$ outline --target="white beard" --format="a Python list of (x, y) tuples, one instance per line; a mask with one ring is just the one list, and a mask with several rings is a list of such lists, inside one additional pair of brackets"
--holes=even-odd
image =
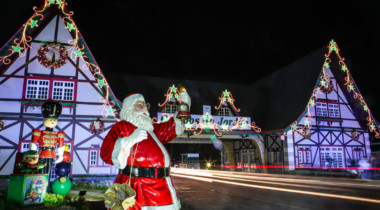
[[(131, 123), (137, 127), (143, 129), (147, 131), (153, 131), (154, 128), (153, 127), (152, 120), (149, 115), (149, 112), (145, 110), (137, 111), (129, 109), (124, 112), (126, 113), (120, 115), (121, 119), (122, 119)], [(143, 114), (145, 113), (146, 115)]]

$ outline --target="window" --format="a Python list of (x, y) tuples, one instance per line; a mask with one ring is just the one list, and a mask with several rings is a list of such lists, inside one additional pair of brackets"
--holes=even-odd
[(177, 110), (177, 105), (173, 104), (166, 104), (165, 106), (164, 113), (175, 113)]
[(60, 101), (74, 101), (75, 91), (75, 82), (71, 80), (58, 79), (50, 78), (43, 79), (37, 78), (30, 78), (26, 80), (25, 99), (50, 100), (49, 99)]
[(29, 142), (23, 142), (22, 144), (21, 142), (20, 152), (22, 153), (28, 151), (29, 151)]
[(340, 116), (339, 109), (339, 105), (337, 104), (328, 104), (329, 108), (329, 116), (335, 118), (339, 118)]
[(272, 163), (280, 163), (282, 161), (281, 150), (279, 149), (271, 149), (271, 151), (269, 153), (269, 162)]
[(307, 149), (300, 148), (298, 151), (298, 158), (299, 164), (311, 164), (312, 162), (311, 154), (311, 150), (307, 148)]
[(253, 149), (249, 149), (247, 150), (241, 150), (241, 161), (242, 165), (247, 164), (249, 165), (255, 163), (255, 154)]
[(316, 115), (319, 117), (327, 117), (336, 118), (340, 118), (340, 111), (339, 104), (335, 103), (321, 102), (316, 102)]
[(326, 117), (328, 117), (327, 107), (327, 103), (325, 103), (317, 102), (316, 104), (317, 116)]
[(219, 116), (229, 116), (230, 114), (229, 113), (229, 109), (227, 108), (220, 108), (220, 109), (218, 113)]
[(45, 100), (48, 99), (49, 89), (49, 85), (50, 81), (48, 80), (44, 80), (28, 79), (27, 82), (26, 90), (26, 94), (25, 98), (28, 99), (41, 99)]
[(352, 152), (352, 156), (354, 160), (362, 160), (364, 155), (363, 154), (363, 149), (361, 148), (354, 148)]
[(96, 150), (90, 150), (89, 165), (90, 166), (97, 166), (97, 155), (98, 151)]
[(53, 100), (72, 101), (74, 100), (74, 82), (60, 81), (54, 81), (53, 84), (53, 91), (52, 98)]
[(321, 167), (344, 167), (343, 154), (343, 147), (320, 147), (321, 161)]

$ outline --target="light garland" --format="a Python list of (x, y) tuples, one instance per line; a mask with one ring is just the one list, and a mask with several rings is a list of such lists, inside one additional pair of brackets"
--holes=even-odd
[[(379, 127), (375, 121), (363, 97), (360, 93), (356, 86), (346, 65), (343, 58), (340, 56), (339, 49), (335, 41), (331, 40), (328, 47), (329, 51), (325, 56), (325, 61), (323, 66), (321, 75), (317, 83), (316, 87), (313, 91), (308, 103), (304, 116), (305, 120), (304, 119), (303, 125), (300, 126), (297, 121), (293, 122), (290, 127), (291, 130), (302, 135), (307, 135), (307, 131), (311, 129), (312, 117), (310, 113), (310, 107), (315, 106), (315, 102), (317, 99), (317, 93), (320, 93), (321, 89), (325, 89), (329, 90), (330, 79), (328, 75), (325, 70), (325, 68), (329, 68), (329, 63), (331, 62), (330, 55), (334, 51), (339, 59), (339, 65), (341, 66), (341, 70), (345, 75), (345, 84), (347, 91), (353, 94), (353, 98), (359, 101), (362, 106), (364, 111), (368, 114), (367, 118), (366, 118), (369, 131), (374, 133), (376, 138), (380, 139)], [(287, 136), (286, 135), (286, 130), (283, 135)]]
[(227, 103), (227, 102), (231, 104), (236, 113), (239, 113), (240, 111), (240, 109), (237, 109), (234, 104), (235, 99), (233, 97), (231, 93), (226, 89), (222, 94), (222, 96), (218, 99), (220, 99), (220, 103), (219, 106), (215, 106), (215, 109), (218, 110), (221, 108), (222, 104)]
[(165, 96), (165, 100), (161, 105), (160, 103), (158, 104), (161, 109), (173, 96), (178, 102), (179, 103), (181, 103), (181, 101), (178, 88), (176, 88), (174, 84), (167, 90), (167, 93), (163, 96)]
[[(24, 25), (20, 38), (16, 38), (13, 40), (13, 44), (9, 50), (9, 54), (0, 57), (0, 61), (7, 65), (11, 62), (11, 56), (17, 53), (19, 57), (25, 56), (27, 48), (31, 48), (30, 42), (33, 40), (27, 33), (27, 29), (32, 28), (39, 27), (38, 22), (44, 19), (43, 13), (52, 5), (57, 5), (58, 9), (62, 12), (62, 18), (69, 32), (73, 35), (74, 39), (67, 42), (72, 46), (68, 50), (72, 59), (82, 58), (85, 63), (83, 67), (85, 69), (89, 69), (97, 81), (101, 90), (100, 94), (103, 96), (98, 100), (103, 103), (101, 112), (104, 119), (111, 115), (117, 120), (116, 115), (116, 109), (112, 108), (116, 105), (121, 106), (117, 99), (111, 94), (109, 85), (97, 64), (93, 61), (91, 62), (87, 55), (90, 52), (85, 47), (85, 43), (79, 39), (79, 31), (76, 25), (72, 19), (73, 11), (66, 12), (65, 10), (66, 0), (45, 0), (44, 4), (41, 10), (39, 10), (35, 7), (32, 9), (36, 12), (27, 21)], [(54, 62), (44, 61), (42, 57), (45, 52), (43, 48), (38, 56), (40, 63), (46, 67), (59, 67), (63, 65), (63, 60), (56, 63)]]

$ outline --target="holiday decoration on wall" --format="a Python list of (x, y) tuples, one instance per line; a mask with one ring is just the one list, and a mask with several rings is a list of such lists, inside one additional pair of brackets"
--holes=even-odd
[(89, 54), (87, 47), (83, 40), (80, 38), (78, 29), (72, 18), (73, 12), (67, 11), (66, 4), (67, 4), (65, 0), (45, 0), (44, 4), (40, 9), (34, 8), (35, 13), (32, 17), (28, 19), (24, 25), (20, 36), (14, 37), (13, 44), (8, 48), (9, 53), (0, 57), (0, 62), (7, 64), (11, 63), (12, 58), (16, 55), (22, 57), (26, 55), (26, 49), (31, 47), (32, 37), (29, 35), (31, 31), (39, 27), (38, 23), (45, 18), (43, 14), (46, 10), (53, 5), (56, 5), (62, 14), (62, 19), (68, 30), (73, 36), (74, 38), (68, 42), (69, 47), (67, 50), (65, 47), (61, 46), (57, 49), (60, 55), (55, 61), (46, 57), (46, 53), (50, 51), (49, 45), (43, 45), (38, 51), (37, 59), (40, 63), (47, 68), (54, 68), (56, 69), (62, 67), (66, 62), (69, 55), (74, 60), (77, 58), (83, 58), (86, 68), (91, 71), (97, 81), (101, 90), (100, 94), (103, 96), (99, 99), (103, 103), (102, 108), (102, 116), (105, 118), (112, 116), (117, 120), (117, 107), (121, 107), (120, 102), (111, 94), (111, 90), (106, 80), (99, 67)]
[[(68, 56), (68, 54), (66, 48), (63, 46), (49, 45), (51, 46), (46, 45), (42, 45), (38, 51), (37, 58), (40, 64), (47, 68), (52, 68), (57, 69), (66, 64)], [(54, 61), (52, 61), (52, 59), (47, 58), (46, 55), (48, 51), (56, 51), (59, 53), (59, 59)], [(54, 54), (55, 56), (55, 53), (53, 52)]]
[(160, 103), (158, 104), (161, 109), (169, 100), (170, 102), (170, 99), (174, 97), (177, 102), (180, 103), (181, 103), (180, 94), (178, 88), (173, 84), (167, 91), (167, 93), (163, 96), (165, 96), (165, 100), (161, 105)]
[(220, 99), (220, 103), (219, 106), (215, 106), (215, 109), (218, 110), (222, 107), (222, 105), (226, 104), (227, 103), (231, 104), (231, 105), (233, 109), (236, 113), (237, 115), (240, 111), (240, 109), (237, 109), (234, 104), (235, 99), (233, 97), (231, 93), (226, 89), (222, 94), (222, 96), (218, 99)]
[(103, 133), (105, 129), (104, 124), (101, 120), (97, 119), (99, 120), (95, 120), (91, 122), (90, 127), (90, 132), (93, 134), (99, 134)]
[[(330, 41), (328, 48), (330, 48), (328, 52), (325, 56), (325, 61), (323, 65), (321, 74), (314, 89), (310, 98), (303, 117), (300, 117), (298, 121), (293, 122), (289, 128), (285, 129), (285, 133), (290, 129), (298, 133), (303, 134), (306, 129), (311, 129), (313, 120), (310, 110), (316, 105), (315, 103), (317, 99), (317, 94), (321, 92), (330, 93), (333, 87), (331, 80), (325, 70), (330, 67), (331, 58), (330, 57), (334, 51), (339, 60), (339, 64), (341, 68), (341, 72), (345, 75), (344, 79), (345, 81), (344, 85), (345, 85), (348, 92), (352, 94), (354, 99), (358, 100), (363, 109), (367, 114), (366, 121), (367, 119), (367, 125), (370, 132), (373, 132), (376, 138), (380, 138), (380, 130), (379, 126), (372, 115), (370, 110), (369, 110), (368, 106), (353, 80), (348, 68), (344, 61), (339, 52), (339, 48), (334, 40)], [(299, 122), (303, 119), (303, 122)]]

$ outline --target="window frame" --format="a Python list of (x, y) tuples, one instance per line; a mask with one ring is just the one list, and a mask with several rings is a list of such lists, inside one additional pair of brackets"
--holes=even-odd
[[(321, 167), (338, 168), (344, 168), (346, 164), (345, 149), (345, 147), (343, 146), (339, 146), (325, 145), (321, 145), (319, 148), (320, 161), (320, 165)], [(332, 158), (332, 154), (330, 157), (330, 153), (331, 155), (333, 151), (332, 148), (341, 148), (340, 153), (342, 153), (342, 166), (325, 166), (322, 165), (322, 148), (325, 149), (325, 148), (329, 148), (329, 157)], [(338, 149), (335, 151), (339, 151)], [(338, 161), (337, 162), (336, 160), (337, 164), (338, 165)], [(324, 154), (326, 151), (323, 152)]]
[[(312, 164), (312, 153), (310, 149), (302, 148), (298, 148), (297, 153), (298, 164), (300, 165), (301, 164)], [(307, 154), (308, 152), (309, 154), (309, 158), (310, 156), (309, 161), (311, 162), (305, 162), (305, 160), (308, 161)], [(302, 155), (302, 162), (299, 160), (301, 160), (300, 155), (300, 151)]]
[[(46, 77), (34, 76), (25, 76), (24, 79), (23, 91), (22, 100), (29, 101), (46, 101), (53, 100), (59, 102), (63, 102), (76, 103), (77, 95), (78, 80), (74, 79), (64, 78)], [(47, 99), (33, 98), (27, 98), (27, 93), (28, 81), (31, 80), (35, 80), (39, 81), (44, 80), (49, 81), (48, 94)], [(73, 89), (73, 100), (59, 100), (53, 99), (53, 94), (54, 82), (72, 82), (74, 86)], [(63, 94), (62, 97), (63, 99)]]
[[(324, 118), (324, 117), (337, 119), (341, 118), (341, 113), (340, 104), (337, 102), (327, 101), (319, 100), (315, 102), (315, 117), (317, 117)], [(324, 116), (318, 115), (317, 108), (318, 105), (316, 104), (326, 104), (327, 114), (327, 116)], [(339, 115), (338, 117), (332, 116), (331, 117), (330, 111), (330, 107), (329, 105), (331, 104), (336, 105), (338, 106), (337, 110), (338, 110)]]
[[(88, 166), (89, 168), (98, 167), (110, 167), (112, 166), (108, 164), (103, 160), (101, 159), (100, 154), (100, 148), (90, 148), (88, 153)], [(92, 151), (96, 151), (97, 155), (96, 156), (96, 164), (94, 165), (90, 165), (91, 163), (91, 153)]]

